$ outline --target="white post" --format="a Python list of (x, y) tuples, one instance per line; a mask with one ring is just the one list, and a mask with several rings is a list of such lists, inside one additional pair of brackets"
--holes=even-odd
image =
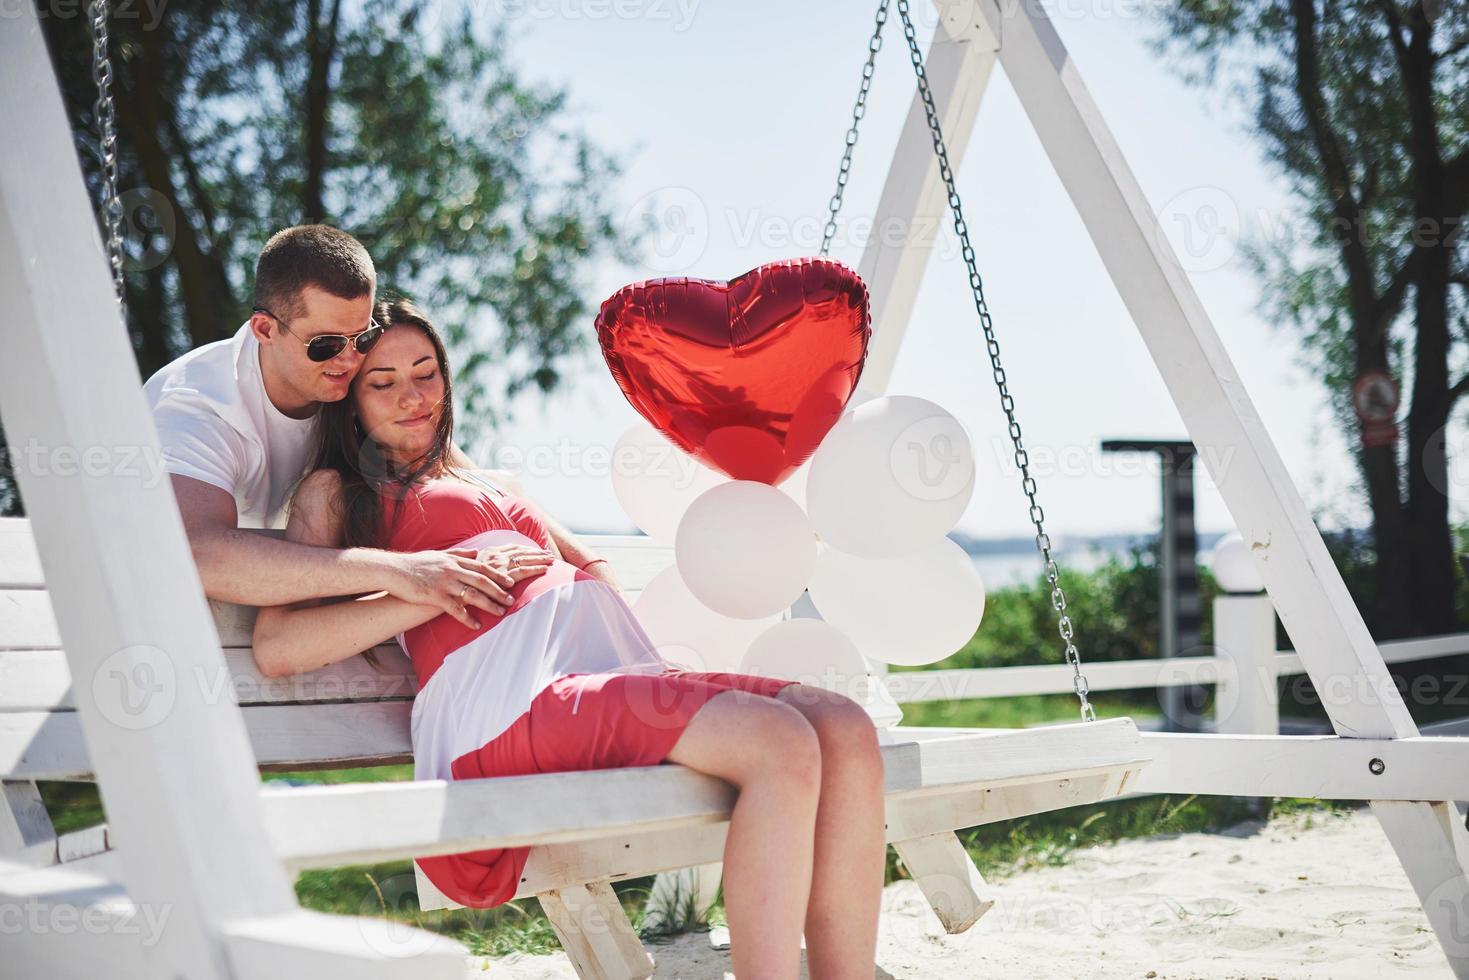
[(168, 480), (161, 474), (158, 438), (144, 400), (135, 360), (114, 296), (64, 108), (34, 5), (21, 2), (5, 18), (0, 36), (0, 214), (0, 292), (6, 307), (0, 322), (0, 404), (73, 680), (75, 699), (131, 898), (139, 908), (168, 918), (157, 944), (141, 952), (151, 976), (225, 980), (232, 972), (219, 934), (223, 922), (296, 910), (294, 893), (265, 833), (257, 772), (240, 711), (231, 702), (211, 704), (207, 688), (193, 679), (219, 677), (227, 670)]
[(1215, 705), (1216, 731), (1221, 734), (1279, 735), (1274, 607), (1267, 594), (1223, 594), (1213, 601), (1214, 646), (1218, 657), (1225, 661), (1217, 687)]

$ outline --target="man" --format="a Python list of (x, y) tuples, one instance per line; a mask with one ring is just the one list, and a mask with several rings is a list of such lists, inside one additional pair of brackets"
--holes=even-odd
[[(344, 398), (366, 352), (382, 331), (372, 318), (376, 282), (374, 265), (363, 246), (349, 234), (324, 225), (302, 225), (280, 231), (267, 242), (257, 261), (254, 313), (232, 338), (205, 345), (161, 368), (144, 386), (160, 437), (163, 454), (206, 596), (253, 606), (286, 604), (314, 598), (387, 592), (407, 601), (436, 606), (470, 627), (472, 605), (497, 615), (508, 605), (511, 580), (489, 552), (431, 551), (407, 554), (367, 548), (333, 549), (307, 547), (244, 529), (284, 526), (284, 507), (309, 462), (319, 404)], [(595, 558), (560, 525), (548, 525), (566, 560), (583, 566)], [(605, 561), (588, 570), (610, 578)], [(473, 466), (455, 446), (455, 463)]]

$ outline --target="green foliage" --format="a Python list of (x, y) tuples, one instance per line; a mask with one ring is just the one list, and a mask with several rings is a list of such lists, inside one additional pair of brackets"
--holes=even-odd
[[(633, 260), (638, 235), (625, 231), (611, 200), (622, 166), (573, 124), (565, 91), (524, 82), (512, 61), (507, 33), (478, 6), (449, 18), (433, 0), (323, 0), (307, 3), (221, 1), (161, 5), (156, 18), (116, 15), (111, 30), (119, 141), (119, 186), (128, 209), (125, 239), (129, 330), (143, 377), (189, 348), (231, 335), (249, 313), (255, 257), (271, 232), (302, 221), (325, 220), (358, 235), (375, 259), (381, 291), (412, 295), (444, 329), (456, 368), (458, 442), (470, 451), (506, 414), (503, 400), (526, 388), (552, 391), (571, 359), (592, 353), (587, 274), (599, 256)], [(42, 21), (92, 199), (101, 204), (88, 19), (43, 13)], [(18, 514), (22, 505), (0, 440), (0, 514)]]

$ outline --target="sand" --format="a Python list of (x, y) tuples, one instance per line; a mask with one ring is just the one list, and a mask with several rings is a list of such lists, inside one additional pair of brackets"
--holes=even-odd
[[(967, 933), (946, 936), (912, 881), (898, 881), (885, 888), (875, 977), (940, 979), (994, 977), (1285, 978), (1448, 977), (1452, 975), (1410, 886), (1370, 810), (1342, 814), (1314, 813), (1243, 824), (1222, 833), (1176, 835), (1126, 841), (1074, 853), (1065, 866), (1024, 872), (991, 884), (998, 904)], [(651, 944), (658, 979), (717, 980), (733, 976), (728, 950), (710, 944), (719, 933), (687, 933), (669, 944)], [(576, 977), (564, 955), (518, 956), (471, 960), (468, 976), (528, 980)]]

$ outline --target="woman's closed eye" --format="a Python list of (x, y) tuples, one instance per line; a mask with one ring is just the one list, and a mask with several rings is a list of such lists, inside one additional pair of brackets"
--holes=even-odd
[[(391, 381), (383, 384), (377, 384), (375, 383), (368, 385), (375, 390), (385, 390), (393, 385)], [(415, 379), (421, 382), (427, 382), (433, 380), (437, 375), (436, 371), (422, 377)]]

